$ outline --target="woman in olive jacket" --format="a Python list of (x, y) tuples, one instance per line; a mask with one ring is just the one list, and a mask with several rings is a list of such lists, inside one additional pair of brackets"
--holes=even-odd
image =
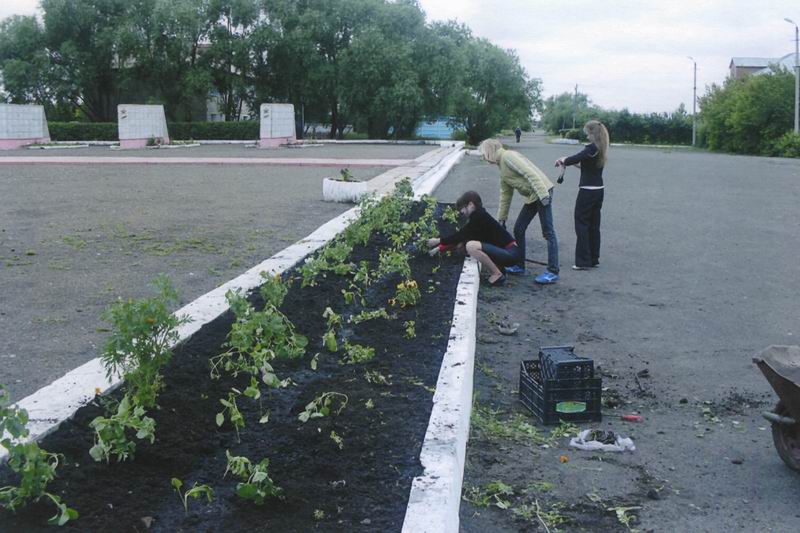
[(505, 270), (510, 273), (525, 273), (525, 234), (528, 226), (538, 212), (543, 236), (547, 242), (548, 258), (547, 270), (535, 278), (536, 282), (542, 284), (555, 283), (559, 278), (558, 242), (553, 222), (552, 207), (553, 184), (539, 168), (518, 152), (504, 149), (501, 143), (495, 139), (487, 139), (480, 144), (479, 151), (486, 162), (498, 165), (500, 172), (500, 203), (497, 220), (505, 227), (512, 198), (515, 191), (522, 195), (524, 203), (515, 223), (513, 233), (522, 253), (521, 262)]

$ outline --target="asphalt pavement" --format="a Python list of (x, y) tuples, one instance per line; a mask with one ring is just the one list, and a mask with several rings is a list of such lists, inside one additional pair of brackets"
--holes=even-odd
[[(560, 247), (561, 280), (554, 286), (537, 286), (531, 278), (545, 267), (529, 263), (529, 274), (511, 278), (506, 288), (480, 290), (475, 404), (490, 407), (511, 427), (516, 413), (533, 422), (518, 402), (519, 361), (536, 358), (539, 346), (575, 344), (577, 353), (592, 357), (601, 370), (607, 407), (603, 424), (580, 423), (581, 429), (610, 428), (634, 439), (638, 451), (620, 455), (582, 452), (569, 448), (565, 438), (548, 448), (475, 430), (469, 445), (466, 489), (502, 480), (515, 488), (511, 509), (485, 508), (464, 502), (461, 515), (463, 531), (519, 531), (541, 524), (530, 512), (536, 499), (543, 509), (572, 519), (557, 527), (569, 531), (626, 530), (609, 508), (632, 506), (635, 528), (659, 531), (800, 531), (800, 513), (796, 504), (800, 476), (784, 466), (774, 449), (768, 423), (760, 417), (760, 411), (771, 409), (777, 399), (750, 358), (770, 344), (797, 344), (800, 331), (797, 285), (800, 274), (800, 160), (725, 155), (685, 149), (611, 147), (606, 169), (600, 269), (573, 272), (575, 238), (573, 216), (579, 171), (571, 167), (554, 194), (554, 219)], [(478, 190), (492, 214), (498, 202), (497, 168), (468, 156), (435, 192), (441, 200), (452, 201), (466, 189)], [(504, 139), (555, 179), (554, 159), (577, 152), (580, 147), (548, 144), (542, 136), (526, 136), (520, 144)], [(527, 232), (528, 258), (546, 262), (546, 247), (536, 218)], [(497, 334), (496, 321), (520, 322), (519, 332), (511, 338)], [(640, 424), (622, 423), (615, 415), (641, 413), (645, 421)], [(510, 226), (521, 204), (518, 196), (512, 205)]]

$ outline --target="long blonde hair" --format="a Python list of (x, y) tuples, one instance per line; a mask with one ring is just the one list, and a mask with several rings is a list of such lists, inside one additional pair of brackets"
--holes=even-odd
[(498, 151), (502, 148), (502, 144), (497, 139), (486, 139), (479, 144), (478, 149), (479, 152), (486, 161), (490, 163), (497, 164)]
[(596, 120), (591, 120), (584, 125), (584, 130), (590, 141), (594, 143), (598, 148), (598, 167), (604, 167), (607, 160), (607, 153), (610, 141), (608, 132), (605, 126), (600, 122)]

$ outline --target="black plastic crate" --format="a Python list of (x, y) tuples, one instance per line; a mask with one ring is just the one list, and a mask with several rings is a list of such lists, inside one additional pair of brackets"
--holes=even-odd
[(575, 354), (573, 346), (554, 346), (550, 347), (542, 347), (539, 352), (539, 360), (541, 369), (545, 379), (555, 380), (558, 379), (581, 379), (594, 377), (594, 367), (593, 360), (589, 358), (580, 356)]
[(602, 378), (562, 379), (554, 380), (543, 378), (539, 361), (531, 360), (521, 362), (519, 391), (521, 401), (543, 424), (548, 425), (556, 424), (560, 421), (600, 421), (602, 417), (601, 408)]

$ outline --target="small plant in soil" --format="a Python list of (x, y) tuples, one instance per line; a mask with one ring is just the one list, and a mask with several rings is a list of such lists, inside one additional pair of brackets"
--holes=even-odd
[(366, 310), (359, 313), (360, 314), (355, 315), (350, 318), (349, 322), (356, 324), (367, 321), (372, 320), (379, 318), (383, 318), (387, 320), (391, 320), (393, 318), (386, 312), (385, 308), (381, 308), (374, 310), (370, 311)]
[(494, 481), (487, 484), (483, 487), (473, 486), (465, 486), (464, 492), (462, 498), (467, 501), (478, 507), (484, 507), (495, 506), (501, 509), (507, 509), (511, 506), (510, 497), (514, 495), (514, 491), (511, 486), (501, 481)]
[(326, 320), (328, 329), (323, 337), (323, 344), (327, 350), (333, 353), (338, 352), (338, 345), (336, 335), (336, 327), (341, 327), (342, 321), (341, 315), (337, 314), (328, 306), (323, 313), (323, 316)]
[(353, 182), (357, 181), (350, 170), (346, 168), (340, 169), (339, 177), (335, 181), (349, 182)]
[(315, 509), (313, 512), (313, 516), (314, 520), (319, 521), (324, 520), (326, 516), (324, 511), (319, 509)]
[(372, 384), (378, 384), (387, 386), (391, 386), (392, 383), (388, 380), (388, 378), (378, 371), (376, 370), (373, 371), (367, 370), (364, 376), (366, 381)]
[(189, 498), (195, 499), (199, 499), (204, 496), (206, 497), (209, 503), (213, 501), (214, 496), (214, 492), (212, 488), (205, 484), (199, 485), (196, 481), (192, 487), (184, 493), (181, 490), (183, 486), (183, 481), (177, 478), (172, 478), (171, 483), (183, 505), (186, 514), (188, 514), (188, 502)]
[(145, 416), (146, 412), (143, 406), (134, 405), (129, 395), (126, 394), (119, 403), (115, 413), (107, 418), (102, 416), (96, 417), (89, 425), (95, 432), (94, 444), (89, 451), (90, 456), (97, 462), (105, 460), (107, 464), (115, 456), (118, 463), (133, 457), (136, 449), (136, 443), (128, 438), (128, 433), (133, 432), (138, 440), (148, 439), (151, 444), (155, 441), (155, 422), (152, 418)]
[[(332, 412), (338, 416), (348, 403), (348, 397), (344, 394), (336, 392), (326, 392), (321, 394), (305, 406), (305, 409), (299, 414), (298, 419), (304, 423), (312, 419), (327, 416)], [(338, 407), (333, 411), (333, 406), (338, 401)]]
[(240, 411), (237, 404), (236, 399), (241, 393), (234, 388), (228, 395), (228, 398), (219, 400), (223, 406), (223, 410), (216, 414), (216, 424), (220, 427), (225, 423), (226, 416), (235, 429), (237, 437), (237, 441), (241, 442), (240, 435), (240, 430), (245, 428), (245, 423), (244, 417)]
[(419, 301), (421, 297), (417, 282), (412, 279), (408, 279), (397, 285), (397, 289), (394, 298), (390, 299), (389, 302), (392, 306), (399, 306), (403, 308), (416, 305)]
[[(236, 318), (224, 346), (229, 350), (210, 359), (212, 379), (221, 377), (223, 370), (230, 373), (235, 377), (240, 373), (247, 373), (253, 375), (261, 374), (262, 381), (269, 386), (280, 386), (282, 383), (274, 373), (270, 362), (276, 358), (296, 358), (303, 355), (308, 342), (307, 338), (296, 333), (292, 324), (284, 314), (279, 311), (275, 305), (268, 303), (262, 311), (256, 311), (243, 295), (238, 291), (228, 291), (226, 298)], [(276, 295), (267, 295), (267, 302)]]
[(410, 278), (411, 274), (409, 263), (409, 256), (406, 252), (391, 250), (385, 250), (380, 253), (377, 275), (379, 277), (387, 276), (393, 274), (398, 274), (404, 278)]
[(372, 347), (364, 346), (357, 344), (351, 344), (345, 341), (344, 346), (345, 353), (344, 358), (339, 361), (340, 364), (357, 364), (367, 362), (373, 359), (375, 354), (375, 349)]
[(339, 450), (343, 450), (344, 448), (344, 441), (342, 437), (338, 435), (335, 431), (332, 430), (329, 435), (331, 440), (335, 443)]
[(442, 220), (450, 223), (455, 226), (459, 226), (459, 219), (460, 213), (452, 206), (447, 206), (444, 210), (442, 214)]
[(236, 492), (239, 497), (253, 501), (257, 505), (262, 505), (267, 497), (276, 497), (282, 495), (282, 489), (275, 485), (268, 473), (269, 459), (263, 458), (255, 467), (247, 457), (233, 456), (226, 450), (227, 466), (224, 477), (230, 472), (242, 481), (236, 484)]
[(191, 321), (186, 317), (178, 318), (170, 312), (169, 307), (178, 302), (178, 296), (167, 277), (161, 275), (153, 283), (159, 293), (154, 297), (136, 300), (119, 301), (103, 314), (103, 318), (112, 325), (112, 333), (106, 343), (101, 359), (106, 369), (109, 380), (115, 374), (121, 375), (125, 381), (134, 404), (148, 409), (155, 406), (157, 396), (162, 384), (161, 370), (171, 357), (172, 353), (171, 347), (178, 339), (176, 328)]
[(48, 520), (48, 524), (61, 526), (72, 520), (78, 519), (79, 513), (69, 507), (57, 496), (46, 491), (47, 486), (55, 477), (60, 455), (42, 450), (36, 442), (24, 442), (29, 436), (27, 411), (11, 405), (8, 393), (4, 386), (0, 386), (0, 445), (8, 451), (7, 459), (9, 468), (19, 476), (19, 486), (0, 486), (0, 509), (8, 509), (12, 511), (25, 506), (31, 502), (37, 502), (43, 498), (49, 499), (57, 508), (57, 513)]
[(405, 321), (404, 324), (405, 331), (404, 336), (409, 339), (416, 337), (415, 325), (415, 321)]

